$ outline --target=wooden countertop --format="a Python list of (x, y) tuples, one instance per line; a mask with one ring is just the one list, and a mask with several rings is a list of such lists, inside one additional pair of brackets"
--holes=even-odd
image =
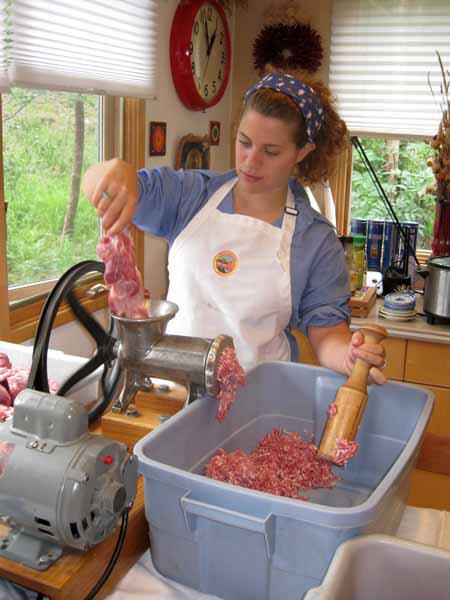
[(450, 343), (450, 325), (434, 324), (429, 324), (422, 312), (423, 298), (419, 294), (416, 298), (416, 309), (418, 313), (416, 317), (410, 321), (393, 321), (379, 316), (378, 311), (383, 304), (383, 298), (377, 299), (376, 303), (367, 317), (352, 317), (350, 326), (353, 331), (370, 322), (380, 325), (386, 328), (390, 337), (402, 338), (419, 340), (427, 342), (444, 343)]

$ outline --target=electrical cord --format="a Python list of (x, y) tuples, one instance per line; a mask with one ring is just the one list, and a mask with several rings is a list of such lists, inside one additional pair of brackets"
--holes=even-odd
[(109, 577), (116, 564), (123, 547), (128, 525), (129, 512), (132, 507), (127, 507), (123, 510), (119, 536), (114, 551), (108, 564), (104, 572), (98, 582), (92, 589), (90, 593), (86, 596), (84, 600), (93, 600), (100, 590), (104, 585)]

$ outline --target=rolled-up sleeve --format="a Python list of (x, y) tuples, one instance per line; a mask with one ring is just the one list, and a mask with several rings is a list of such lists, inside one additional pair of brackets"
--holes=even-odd
[(143, 169), (138, 171), (138, 184), (139, 194), (138, 205), (133, 218), (133, 223), (142, 230), (157, 236), (164, 237), (171, 244), (180, 232), (207, 201), (210, 193), (209, 185), (211, 177), (215, 174), (206, 171), (178, 170), (163, 167), (149, 170)]
[(300, 278), (299, 292), (298, 321), (298, 326), (303, 333), (307, 334), (308, 327), (332, 327), (344, 321), (350, 322), (350, 309), (348, 305), (349, 295), (349, 274), (342, 246), (333, 229), (325, 223), (315, 223), (304, 235), (297, 258), (298, 264), (297, 274)]

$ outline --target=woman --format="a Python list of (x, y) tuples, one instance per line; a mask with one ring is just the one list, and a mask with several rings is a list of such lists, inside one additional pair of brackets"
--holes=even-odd
[(246, 93), (236, 141), (236, 169), (223, 174), (191, 170), (177, 171), (167, 168), (135, 171), (131, 165), (116, 159), (91, 167), (83, 178), (83, 191), (97, 210), (108, 234), (118, 233), (132, 222), (145, 231), (167, 238), (169, 245), (169, 298), (181, 308), (169, 325), (168, 332), (191, 336), (212, 337), (224, 333), (233, 336), (240, 363), (247, 369), (263, 360), (296, 360), (298, 351), (289, 327), (298, 327), (307, 334), (321, 364), (343, 374), (349, 374), (357, 357), (371, 364), (370, 376), (375, 383), (384, 383), (384, 347), (365, 344), (361, 333), (351, 334), (349, 327), (349, 283), (343, 250), (333, 228), (326, 219), (311, 209), (303, 185), (328, 179), (334, 159), (346, 142), (346, 127), (333, 108), (330, 93), (322, 84), (314, 82), (314, 89), (304, 81), (282, 73), (270, 73)]

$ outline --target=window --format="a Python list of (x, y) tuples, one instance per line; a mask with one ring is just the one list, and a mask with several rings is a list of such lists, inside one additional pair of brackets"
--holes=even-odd
[(95, 247), (99, 237), (99, 223), (95, 212), (80, 196), (80, 179), (87, 167), (102, 158), (102, 133), (101, 120), (103, 100), (101, 96), (20, 88), (15, 88), (3, 96), (3, 141), (4, 193), (7, 206), (7, 248), (9, 297), (12, 302), (42, 288), (31, 285), (55, 279), (75, 263), (96, 257)]
[[(428, 162), (434, 152), (428, 143), (416, 140), (407, 140), (372, 138), (360, 138), (360, 142), (382, 185), (399, 221), (418, 223), (417, 248), (430, 250), (433, 234), (435, 197), (427, 193), (427, 189), (434, 184), (434, 177)], [(377, 191), (364, 164), (355, 150), (353, 156), (353, 165), (351, 199), (351, 217), (359, 218), (392, 220), (392, 216)]]
[[(426, 188), (433, 184), (433, 175), (427, 164), (434, 154), (427, 142), (436, 134), (442, 114), (439, 105), (430, 88), (438, 91), (441, 80), (441, 73), (436, 51), (440, 54), (444, 64), (450, 64), (450, 5), (447, 0), (401, 0), (341, 0), (333, 2), (330, 66), (330, 87), (337, 96), (339, 112), (346, 121), (351, 134), (359, 137), (374, 168), (400, 220), (420, 222), (418, 248), (430, 249), (434, 216), (434, 197), (426, 193)], [(352, 185), (345, 191), (352, 197), (345, 207), (347, 212), (342, 232), (346, 231), (350, 216), (377, 218), (389, 218), (389, 214), (359, 159), (357, 153), (353, 151)]]
[[(85, 201), (79, 201), (79, 176), (92, 161), (119, 155), (140, 167), (144, 164), (144, 98), (154, 97), (156, 88), (158, 0), (118, 0), (109, 4), (101, 0), (80, 0), (76, 3), (30, 2), (26, 0), (0, 0), (0, 85), (2, 117), (0, 176), (0, 339), (23, 340), (32, 336), (42, 302), (36, 295), (47, 289), (58, 276), (72, 264), (86, 258), (94, 258), (99, 229), (95, 213)], [(143, 245), (137, 238), (137, 254)], [(121, 101), (119, 96), (134, 96)]]

